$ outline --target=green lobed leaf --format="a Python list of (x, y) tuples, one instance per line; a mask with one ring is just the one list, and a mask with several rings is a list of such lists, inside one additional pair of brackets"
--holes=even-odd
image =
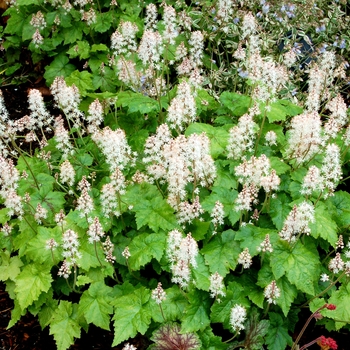
[(266, 336), (266, 343), (268, 347), (268, 350), (277, 350), (286, 349), (286, 345), (292, 346), (293, 342), (291, 337), (288, 333), (288, 329), (285, 324), (285, 322), (280, 314), (269, 312), (269, 317), (270, 323), (269, 330)]
[(333, 221), (330, 213), (326, 205), (322, 202), (318, 202), (315, 211), (315, 222), (309, 224), (311, 231), (311, 235), (316, 238), (320, 237), (324, 239), (330, 243), (334, 248), (338, 239), (337, 231), (338, 227), (335, 221)]
[(80, 59), (85, 59), (89, 58), (90, 46), (90, 44), (86, 41), (77, 41), (67, 52), (67, 54), (71, 57), (69, 58), (74, 58), (79, 56)]
[[(350, 323), (350, 311), (349, 307), (350, 299), (350, 283), (345, 283), (340, 286), (338, 290), (332, 293), (331, 297), (329, 298), (328, 303), (336, 305), (336, 310), (329, 310), (325, 309), (321, 311), (322, 315), (335, 320), (335, 326), (337, 331), (346, 325)], [(322, 302), (319, 307), (325, 304)]]
[(201, 251), (204, 256), (205, 261), (208, 266), (211, 273), (218, 272), (223, 278), (228, 274), (230, 270), (236, 269), (238, 256), (241, 251), (239, 244), (235, 240), (235, 232), (232, 230), (227, 230), (215, 236)]
[(138, 229), (147, 224), (156, 234), (160, 229), (167, 231), (174, 229), (177, 225), (177, 221), (175, 216), (173, 210), (167, 202), (160, 194), (157, 189), (156, 186), (148, 184), (144, 184), (140, 185), (134, 185), (122, 199), (129, 205), (133, 205), (132, 211), (135, 212), (137, 225)]
[(115, 346), (131, 337), (135, 337), (138, 332), (145, 334), (151, 322), (152, 311), (149, 305), (149, 301), (151, 293), (150, 291), (144, 287), (136, 288), (132, 293), (114, 299), (111, 304), (115, 307), (115, 312), (113, 317), (114, 325), (114, 338), (112, 346)]
[(208, 327), (210, 323), (209, 314), (210, 302), (208, 294), (204, 292), (194, 289), (188, 295), (189, 304), (185, 308), (182, 319), (182, 324), (181, 328), (182, 332), (194, 332), (199, 330), (203, 330)]
[(290, 212), (291, 210), (291, 205), (290, 207), (291, 200), (287, 194), (283, 193), (278, 193), (277, 198), (271, 199), (270, 207), (270, 211), (269, 212), (272, 220), (278, 230), (282, 229), (284, 225), (284, 221)]
[(84, 291), (80, 299), (78, 313), (83, 314), (86, 320), (89, 324), (91, 323), (103, 329), (108, 330), (110, 329), (110, 316), (113, 312), (113, 308), (110, 302), (114, 299), (110, 295), (112, 288), (105, 285), (104, 282), (97, 282), (91, 284), (88, 290)]
[(229, 92), (225, 91), (220, 96), (220, 102), (231, 111), (233, 115), (239, 117), (246, 113), (247, 113), (248, 109), (251, 104), (251, 98), (248, 96), (243, 95), (236, 93)]
[(60, 76), (67, 77), (75, 70), (75, 66), (70, 63), (69, 58), (64, 54), (66, 53), (62, 53), (58, 55), (57, 55), (50, 65), (45, 66), (45, 72), (44, 77), (48, 85), (52, 84), (55, 78)]
[[(60, 259), (60, 251), (55, 249), (52, 253), (50, 249), (46, 249), (46, 243), (50, 238), (55, 239), (56, 243), (61, 243), (62, 231), (58, 226), (50, 228), (39, 226), (37, 230), (38, 234), (32, 239), (28, 241), (25, 252), (27, 258), (30, 261), (41, 264), (47, 263), (48, 266), (57, 264)], [(52, 254), (56, 260), (54, 262), (52, 259)]]
[(78, 88), (80, 93), (83, 95), (85, 95), (87, 91), (92, 90), (93, 90), (92, 78), (92, 74), (87, 71), (84, 71), (80, 72), (77, 70), (73, 71), (70, 75), (66, 77), (66, 81), (68, 85), (73, 85), (73, 84)]
[(338, 225), (341, 228), (350, 226), (350, 193), (342, 191), (337, 191), (334, 195), (330, 197), (325, 201), (332, 215), (332, 217)]
[(246, 329), (246, 335), (245, 344), (248, 344), (249, 349), (254, 350), (261, 350), (264, 344), (264, 338), (268, 332), (269, 324), (269, 320), (263, 320), (259, 321), (259, 316), (254, 308), (251, 314), (245, 325)]
[(299, 241), (295, 243), (294, 248), (287, 241), (279, 241), (275, 246), (270, 258), (270, 265), (276, 280), (277, 280), (286, 274), (287, 279), (301, 291), (314, 296), (314, 283), (318, 280), (320, 271), (320, 265), (319, 256), (317, 250), (309, 244), (309, 246), (304, 245)]
[[(164, 316), (167, 321), (175, 321), (181, 319), (183, 315), (185, 308), (188, 304), (188, 302), (184, 295), (181, 291), (178, 285), (174, 284), (172, 287), (165, 290), (166, 294), (166, 299), (162, 303), (162, 308)], [(152, 298), (150, 301), (150, 306), (152, 310), (152, 318), (155, 322), (162, 323), (164, 322), (164, 320), (159, 307)]]
[[(259, 253), (258, 248), (265, 238), (268, 233), (270, 236), (270, 240), (272, 247), (276, 244), (279, 239), (278, 234), (276, 230), (267, 229), (258, 227), (251, 225), (241, 226), (237, 232), (235, 236), (235, 241), (240, 241), (240, 246), (241, 250), (248, 248), (249, 252), (252, 257)], [(268, 252), (264, 254), (269, 254)]]
[(5, 281), (9, 279), (13, 280), (17, 279), (16, 278), (19, 274), (21, 270), (20, 268), (24, 265), (20, 258), (16, 255), (11, 257), (9, 252), (10, 251), (6, 250), (4, 251), (0, 251), (1, 264), (0, 267), (0, 279), (1, 281)]
[(38, 318), (40, 325), (43, 329), (48, 326), (49, 326), (51, 320), (57, 309), (58, 305), (58, 300), (50, 298), (47, 298), (46, 302), (42, 305), (38, 314)]
[(246, 294), (248, 297), (250, 301), (251, 301), (260, 308), (263, 308), (264, 301), (264, 297), (262, 288), (260, 288), (257, 282), (257, 277), (255, 272), (251, 270), (247, 270), (247, 272), (241, 275), (239, 279), (236, 280), (245, 288)]
[(199, 333), (202, 344), (202, 349), (209, 350), (224, 350), (228, 348), (228, 345), (223, 343), (220, 337), (215, 335), (214, 334), (210, 326), (203, 331)]
[(129, 245), (129, 249), (131, 255), (128, 261), (129, 267), (130, 269), (135, 271), (139, 270), (141, 266), (143, 266), (148, 263), (154, 258), (159, 261), (163, 255), (166, 245), (166, 234), (162, 233), (157, 233), (151, 234), (147, 233), (143, 233), (135, 237)]
[(217, 170), (217, 176), (214, 183), (214, 187), (222, 187), (228, 189), (236, 189), (237, 187), (237, 182), (235, 177), (229, 170), (228, 165), (232, 162), (230, 161), (219, 160), (221, 159), (215, 161), (215, 165)]
[(85, 25), (82, 21), (74, 21), (73, 25), (70, 26), (62, 29), (62, 35), (64, 38), (64, 45), (73, 44), (78, 41), (82, 40), (83, 33)]
[(239, 304), (248, 308), (250, 307), (250, 303), (248, 299), (247, 300), (247, 295), (242, 285), (236, 282), (230, 282), (227, 287), (226, 297), (222, 298), (220, 303), (216, 302), (212, 305), (211, 310), (211, 314), (210, 318), (212, 323), (222, 323), (226, 329), (231, 329), (229, 322), (231, 310), (235, 305), (235, 304)]
[[(284, 276), (279, 279), (275, 282), (280, 290), (280, 297), (276, 300), (277, 306), (279, 304), (284, 314), (286, 318), (290, 310), (292, 304), (296, 297), (298, 292), (296, 287), (288, 281), (288, 279)], [(257, 285), (264, 288), (274, 280), (275, 280), (271, 267), (266, 263), (262, 267), (259, 271), (258, 276), (258, 280)]]
[(273, 169), (275, 170), (277, 175), (285, 174), (289, 169), (290, 171), (290, 166), (284, 162), (281, 158), (275, 157), (269, 157), (271, 169)]
[(113, 22), (113, 18), (114, 14), (113, 11), (109, 11), (104, 13), (98, 12), (96, 15), (96, 21), (91, 25), (92, 29), (96, 31), (96, 32), (103, 33), (107, 31), (111, 26)]
[(212, 188), (212, 193), (204, 199), (205, 200), (201, 203), (203, 209), (210, 213), (214, 207), (216, 201), (220, 201), (224, 208), (225, 217), (228, 217), (232, 226), (238, 221), (240, 217), (240, 213), (234, 210), (234, 202), (238, 195), (237, 191), (233, 190), (229, 190), (223, 187), (216, 187), (216, 186)]
[(188, 136), (192, 134), (200, 134), (205, 132), (207, 136), (210, 140), (210, 151), (211, 155), (214, 159), (218, 158), (221, 154), (225, 154), (229, 136), (229, 133), (225, 129), (218, 127), (214, 127), (208, 124), (200, 123), (191, 123), (185, 132), (185, 135)]
[(129, 113), (133, 113), (138, 112), (142, 114), (146, 114), (154, 111), (158, 111), (159, 107), (157, 101), (149, 97), (142, 94), (129, 91), (123, 91), (118, 93), (118, 99), (116, 104), (119, 108), (120, 106), (127, 107)]
[(50, 334), (54, 337), (56, 344), (58, 350), (65, 350), (69, 348), (74, 342), (75, 338), (80, 338), (81, 332), (80, 326), (76, 319), (77, 317), (76, 313), (73, 310), (73, 306), (71, 302), (62, 300), (53, 315), (50, 321)]
[(24, 309), (30, 305), (36, 300), (37, 300), (42, 292), (46, 292), (50, 289), (52, 281), (52, 277), (48, 268), (44, 265), (40, 265), (26, 264), (23, 269), (16, 279), (16, 286), (15, 290), (18, 301), (22, 309)]
[(196, 258), (197, 266), (196, 268), (192, 269), (192, 273), (194, 278), (194, 281), (196, 288), (202, 290), (207, 291), (209, 290), (210, 282), (209, 278), (210, 276), (209, 269), (207, 265), (205, 265), (204, 257), (200, 254), (198, 254)]

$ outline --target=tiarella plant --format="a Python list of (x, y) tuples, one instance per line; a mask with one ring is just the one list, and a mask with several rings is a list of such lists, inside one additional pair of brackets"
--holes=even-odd
[[(49, 114), (39, 90), (31, 90), (28, 96), (29, 114), (13, 121), (0, 94), (0, 133), (1, 259), (0, 276), (14, 302), (10, 327), (28, 312), (37, 316), (42, 327), (49, 327), (59, 350), (67, 349), (92, 324), (106, 330), (113, 328), (115, 346), (141, 333), (155, 343), (149, 348), (160, 349), (298, 349), (317, 343), (323, 348), (337, 349), (333, 339), (320, 337), (310, 344), (299, 344), (302, 333), (313, 317), (332, 331), (347, 328), (350, 321), (350, 244), (348, 235), (350, 195), (337, 187), (347, 181), (350, 138), (348, 110), (342, 91), (347, 82), (346, 63), (340, 55), (346, 44), (346, 34), (329, 48), (323, 46), (335, 33), (335, 19), (344, 18), (345, 5), (316, 3), (311, 7), (302, 1), (277, 5), (262, 1), (245, 4), (230, 1), (166, 2), (159, 4), (134, 1), (114, 2), (17, 0), (6, 12), (9, 17), (3, 38), (10, 75), (19, 64), (10, 53), (27, 44), (34, 62), (52, 61), (45, 67), (45, 78), (50, 87), (58, 115)], [(309, 308), (312, 314), (298, 337), (292, 338), (302, 308)], [(322, 18), (317, 27), (305, 17), (305, 11)], [(271, 41), (275, 33), (285, 35), (282, 43)], [(330, 17), (319, 13), (321, 6), (329, 10)], [(124, 349), (135, 349), (133, 345), (125, 344)]]

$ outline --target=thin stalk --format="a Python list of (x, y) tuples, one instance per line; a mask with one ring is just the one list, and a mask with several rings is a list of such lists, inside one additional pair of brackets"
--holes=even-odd
[(302, 303), (301, 308), (308, 305), (311, 302), (315, 299), (320, 297), (329, 291), (335, 284), (339, 282), (342, 277), (346, 274), (346, 271), (343, 271), (341, 275), (325, 289), (317, 295), (313, 297), (307, 301), (303, 304)]
[(104, 267), (98, 255), (97, 248), (97, 244), (95, 240), (94, 242), (94, 246), (95, 254), (97, 258), (98, 262), (99, 260), (100, 266), (103, 268)]
[(166, 323), (166, 319), (163, 312), (163, 308), (162, 308), (161, 304), (159, 304), (160, 310), (163, 318)]

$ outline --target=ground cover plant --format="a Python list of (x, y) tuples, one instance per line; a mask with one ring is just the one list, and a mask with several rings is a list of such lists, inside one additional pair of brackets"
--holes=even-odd
[[(49, 327), (59, 350), (67, 349), (91, 325), (114, 330), (113, 347), (141, 333), (152, 341), (151, 349), (306, 349), (314, 344), (322, 349), (338, 349), (335, 340), (321, 336), (308, 344), (300, 344), (301, 335), (312, 319), (332, 330), (348, 329), (350, 321), (350, 271), (349, 214), (350, 194), (343, 190), (349, 174), (350, 134), (347, 101), (348, 77), (347, 72), (348, 20), (346, 3), (317, 1), (279, 3), (263, 1), (234, 2), (230, 1), (167, 2), (119, 1), (66, 1), (16, 0), (6, 11), (7, 23), (2, 32), (3, 84), (11, 81), (13, 74), (25, 68), (20, 58), (22, 49), (30, 50), (33, 65), (42, 70), (60, 116), (50, 115), (39, 90), (32, 89), (28, 95), (29, 115), (12, 121), (0, 94), (0, 135), (1, 257), (0, 276), (15, 303), (9, 328), (28, 312), (37, 316), (42, 327)], [(305, 308), (310, 309), (310, 317), (299, 335), (292, 338), (300, 311)], [(135, 348), (126, 343), (124, 349)]]

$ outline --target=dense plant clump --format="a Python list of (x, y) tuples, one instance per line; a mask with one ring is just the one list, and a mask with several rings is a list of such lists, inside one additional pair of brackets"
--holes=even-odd
[[(9, 326), (14, 325), (27, 311), (37, 316), (42, 327), (49, 327), (59, 350), (67, 349), (91, 324), (114, 332), (113, 347), (141, 333), (152, 341), (151, 349), (300, 349), (316, 343), (323, 349), (338, 349), (335, 340), (322, 336), (307, 344), (299, 344), (303, 332), (313, 318), (330, 330), (350, 327), (350, 255), (349, 224), (350, 195), (338, 187), (347, 181), (350, 143), (349, 111), (346, 102), (348, 64), (344, 52), (348, 45), (348, 20), (346, 3), (321, 1), (268, 2), (264, 1), (165, 1), (161, 3), (144, 1), (19, 0), (9, 3), (7, 25), (2, 30), (2, 64), (8, 77), (21, 68), (20, 48), (28, 47), (34, 64), (46, 64), (44, 76), (60, 116), (50, 115), (39, 90), (31, 90), (28, 95), (29, 114), (12, 121), (0, 93), (0, 221), (1, 227), (0, 276), (15, 304)], [(308, 306), (311, 315), (298, 337), (292, 339), (300, 310)], [(127, 342), (123, 349), (136, 349)]]

